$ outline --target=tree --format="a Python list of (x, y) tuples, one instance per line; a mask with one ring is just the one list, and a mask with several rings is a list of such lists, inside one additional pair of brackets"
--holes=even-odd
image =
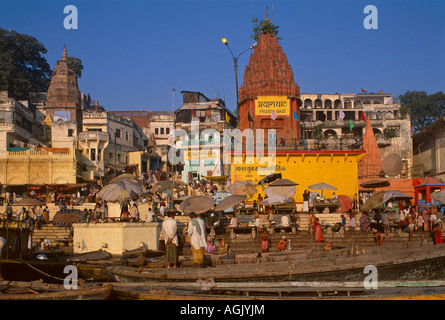
[(49, 84), (52, 71), (46, 59), (43, 55), (47, 53), (47, 50), (42, 43), (35, 38), (25, 34), (20, 34), (12, 30), (5, 30), (0, 28), (0, 90), (8, 91), (9, 95), (18, 100), (27, 100), (30, 92), (43, 92), (47, 90)]
[(77, 78), (81, 78), (82, 74), (83, 67), (81, 59), (77, 58), (73, 56), (74, 57), (67, 57), (67, 66), (75, 72)]
[(427, 126), (445, 115), (445, 95), (442, 91), (429, 95), (423, 91), (408, 91), (404, 94), (399, 96), (401, 106), (400, 110), (403, 116), (408, 113), (410, 114), (412, 126), (415, 132), (421, 131), (423, 129)]
[(251, 37), (253, 40), (258, 41), (259, 37), (260, 34), (263, 33), (267, 34), (268, 33), (274, 33), (278, 40), (282, 40), (282, 38), (278, 36), (279, 30), (278, 32), (279, 27), (270, 22), (268, 19), (258, 21), (258, 18), (253, 18), (252, 21), (254, 24), (253, 31), (252, 29), (253, 35), (252, 33)]

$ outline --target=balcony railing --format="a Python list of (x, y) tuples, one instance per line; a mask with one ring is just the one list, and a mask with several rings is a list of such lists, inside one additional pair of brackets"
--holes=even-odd
[(109, 135), (107, 132), (95, 131), (86, 131), (79, 133), (78, 138), (80, 141), (95, 140), (105, 141), (109, 141)]

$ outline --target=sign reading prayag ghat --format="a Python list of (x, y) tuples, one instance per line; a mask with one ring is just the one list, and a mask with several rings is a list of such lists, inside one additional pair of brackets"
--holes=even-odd
[(272, 110), (279, 116), (281, 115), (284, 116), (290, 116), (290, 100), (285, 96), (259, 96), (255, 101), (255, 115), (260, 116), (270, 116)]

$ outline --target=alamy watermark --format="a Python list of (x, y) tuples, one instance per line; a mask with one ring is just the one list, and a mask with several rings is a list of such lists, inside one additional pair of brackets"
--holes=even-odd
[(72, 265), (66, 265), (64, 269), (64, 274), (68, 274), (64, 279), (63, 285), (66, 290), (77, 290), (78, 288), (78, 271), (76, 266)]
[(78, 29), (78, 11), (76, 6), (72, 5), (67, 5), (66, 7), (65, 5), (63, 12), (64, 14), (68, 14), (65, 18), (63, 22), (64, 28), (68, 30), (71, 29)]
[(365, 289), (377, 289), (378, 287), (378, 272), (377, 267), (376, 267), (373, 265), (369, 265), (365, 267), (363, 273), (368, 274), (365, 278), (364, 281), (363, 285)]
[(363, 13), (368, 14), (365, 18), (363, 22), (363, 25), (365, 29), (369, 30), (374, 29), (378, 29), (378, 11), (376, 6), (372, 5), (367, 5), (364, 9)]
[[(267, 132), (268, 136), (266, 140), (264, 129), (256, 129), (255, 132), (251, 129), (224, 129), (222, 133), (222, 138), (220, 132), (214, 129), (206, 129), (199, 132), (199, 124), (192, 123), (190, 132), (188, 133), (182, 129), (175, 129), (171, 134), (171, 138), (174, 143), (168, 153), (168, 160), (172, 165), (183, 164), (187, 161), (206, 160), (222, 160), (222, 164), (255, 164), (268, 169), (262, 174), (267, 174), (275, 172), (276, 166), (276, 148), (277, 142), (275, 129), (269, 129)], [(221, 149), (223, 154), (221, 156)]]

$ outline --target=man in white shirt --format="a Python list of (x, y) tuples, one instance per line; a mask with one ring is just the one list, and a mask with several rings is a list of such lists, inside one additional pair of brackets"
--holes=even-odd
[(166, 257), (168, 269), (172, 264), (175, 269), (178, 261), (177, 246), (178, 248), (177, 226), (177, 222), (174, 218), (174, 212), (169, 212), (167, 218), (163, 221), (162, 226), (162, 231), (164, 235), (166, 252)]
[(284, 227), (288, 227), (290, 226), (290, 222), (289, 218), (287, 214), (284, 214), (281, 218), (280, 226)]
[(239, 222), (238, 221), (237, 217), (234, 215), (233, 215), (230, 222), (228, 226), (229, 228), (232, 227), (232, 228), (234, 227), (238, 227)]
[(130, 210), (130, 217), (132, 220), (133, 221), (137, 221), (138, 219), (139, 212), (137, 207), (135, 202), (134, 204), (133, 202), (133, 204)]
[(149, 207), (147, 213), (145, 215), (145, 222), (152, 222), (154, 221), (153, 216), (154, 218), (154, 214), (151, 208), (152, 207)]

